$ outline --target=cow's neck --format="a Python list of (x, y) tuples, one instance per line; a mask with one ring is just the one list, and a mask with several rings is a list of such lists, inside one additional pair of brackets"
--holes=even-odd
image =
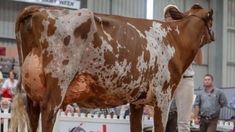
[(180, 38), (182, 38), (177, 40), (181, 41), (177, 43), (180, 45), (177, 45), (179, 50), (181, 63), (183, 66), (183, 71), (191, 64), (199, 49), (203, 39), (204, 36), (205, 38), (203, 31), (204, 33), (204, 27), (205, 25), (203, 21), (197, 18), (188, 17), (181, 21), (182, 22), (177, 23), (180, 33)]

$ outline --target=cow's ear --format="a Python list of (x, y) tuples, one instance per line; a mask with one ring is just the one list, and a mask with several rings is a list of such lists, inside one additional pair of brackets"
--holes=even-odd
[(204, 9), (198, 4), (196, 4), (192, 6), (191, 9)]

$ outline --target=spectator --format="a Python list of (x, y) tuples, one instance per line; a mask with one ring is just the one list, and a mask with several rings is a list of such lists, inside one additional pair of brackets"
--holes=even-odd
[(68, 113), (72, 113), (70, 114), (74, 113), (74, 107), (73, 106), (69, 104), (69, 105), (66, 106), (65, 112), (66, 116)]
[(233, 128), (233, 132), (235, 132), (235, 93), (229, 103), (229, 109), (230, 107), (233, 111), (233, 114), (231, 118), (231, 120), (233, 123), (234, 127)]
[(231, 118), (231, 120), (233, 123), (233, 128), (232, 132), (235, 132), (235, 116), (234, 114)]
[(227, 105), (227, 100), (224, 93), (218, 89), (214, 87), (213, 82), (213, 76), (210, 74), (206, 74), (204, 77), (203, 83), (204, 89), (197, 95), (194, 106), (195, 119), (195, 123), (197, 124), (200, 123), (200, 132), (216, 132), (217, 125), (220, 113), (220, 109), (225, 106)]
[(0, 64), (0, 88), (2, 86), (3, 80), (2, 67)]
[(74, 108), (74, 112), (75, 112), (79, 114), (80, 114), (81, 111), (79, 105), (78, 107), (77, 103), (73, 103), (72, 105)]
[(6, 112), (4, 111), (10, 112), (11, 108), (11, 102), (7, 99), (2, 99), (0, 103), (1, 107), (1, 112)]
[(12, 98), (14, 94), (14, 89), (15, 91), (18, 82), (19, 81), (15, 79), (15, 73), (12, 71), (9, 72), (9, 77), (5, 80), (2, 86), (1, 93), (2, 97), (6, 98), (10, 98), (10, 99)]
[(129, 115), (129, 102), (128, 104), (122, 105), (118, 108), (121, 110), (119, 110), (118, 114), (119, 112), (118, 116), (119, 114), (119, 117), (127, 118), (125, 117)]
[[(2, 99), (0, 103), (0, 112), (3, 113), (3, 112), (6, 113), (4, 112), (10, 113), (11, 111), (11, 102), (7, 99)], [(1, 132), (3, 132), (3, 126), (4, 128), (3, 123), (3, 117), (1, 120), (1, 130), (0, 128)], [(7, 130), (10, 131), (10, 130), (11, 129)]]
[[(234, 110), (235, 110), (235, 93), (230, 101), (228, 106), (230, 106), (228, 107)], [(234, 114), (235, 116), (235, 113)]]
[(144, 112), (143, 110), (144, 115), (147, 115), (149, 117), (153, 117), (154, 111), (154, 110), (153, 106), (147, 105), (144, 106)]
[(166, 132), (177, 132), (177, 109), (175, 99), (174, 99), (171, 104), (169, 114), (168, 115), (168, 119), (166, 127)]

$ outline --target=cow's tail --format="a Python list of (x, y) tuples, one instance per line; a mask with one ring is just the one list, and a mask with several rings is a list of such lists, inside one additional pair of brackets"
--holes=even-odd
[[(14, 98), (13, 101), (12, 105), (11, 122), (11, 128), (13, 132), (17, 131), (17, 129), (22, 132), (26, 131), (31, 132), (30, 124), (28, 114), (27, 114), (25, 102), (26, 96), (23, 92), (17, 92), (17, 93)], [(22, 86), (17, 86), (20, 87)]]
[(25, 8), (23, 11), (22, 11), (17, 19), (15, 28), (16, 35), (17, 45), (19, 60), (20, 71), (19, 75), (19, 79), (15, 96), (12, 103), (11, 123), (11, 128), (13, 132), (15, 132), (17, 128), (20, 130), (17, 130), (22, 132), (26, 131), (31, 132), (29, 117), (26, 108), (26, 101), (27, 103), (26, 96), (24, 90), (22, 90), (22, 84), (21, 69), (24, 58), (23, 51), (22, 52), (23, 46), (21, 38), (21, 32), (20, 32), (22, 24), (23, 24), (23, 26), (28, 23), (25, 23), (27, 19), (31, 18), (32, 14), (40, 9), (40, 7), (33, 6)]

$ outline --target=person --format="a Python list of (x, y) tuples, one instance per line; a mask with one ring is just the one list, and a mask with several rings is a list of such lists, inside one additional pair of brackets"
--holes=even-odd
[(233, 123), (233, 131), (231, 132), (235, 132), (235, 93), (232, 97), (232, 99), (230, 101), (228, 107), (229, 105), (229, 108), (233, 110), (233, 114), (231, 118), (230, 119)]
[(66, 106), (65, 113), (67, 116), (69, 112), (70, 113), (73, 114), (74, 112), (74, 107), (72, 105), (69, 104)]
[(116, 108), (117, 110), (117, 114), (118, 112), (119, 117), (124, 118), (126, 118), (126, 116), (129, 116), (129, 102), (128, 104), (122, 105)]
[[(0, 103), (0, 112), (3, 113), (10, 113), (11, 111), (11, 102), (7, 99), (2, 99)], [(1, 125), (1, 130), (0, 128), (1, 132), (3, 132), (4, 124), (3, 123), (3, 119), (4, 118), (0, 119)], [(9, 128), (8, 131), (10, 130)], [(10, 124), (10, 121), (9, 122)]]
[[(190, 64), (190, 65), (183, 74), (174, 94), (174, 98), (177, 109), (177, 123), (178, 131), (181, 132), (190, 132), (190, 123), (192, 112), (193, 101), (194, 89), (194, 81), (193, 76), (194, 78), (195, 73), (192, 67), (192, 64)], [(168, 22), (182, 18), (183, 13), (180, 13), (178, 7), (175, 5), (167, 5), (164, 9), (164, 18), (166, 22)], [(194, 62), (197, 64), (202, 64), (202, 53), (200, 49), (194, 59)], [(171, 122), (171, 127), (169, 124), (168, 126), (172, 128), (165, 128), (170, 130), (174, 129), (173, 126), (175, 126), (175, 130), (177, 125), (172, 125), (173, 122)]]
[(3, 75), (1, 69), (2, 71), (2, 66), (0, 64), (0, 86), (2, 86), (3, 80)]
[(154, 114), (154, 110), (153, 106), (147, 105), (144, 106), (143, 114), (148, 117), (148, 118), (153, 117)]
[[(229, 103), (229, 108), (231, 108), (231, 109), (235, 110), (235, 94), (234, 94), (231, 99)], [(235, 114), (235, 113), (234, 112), (234, 114)]]
[(168, 116), (168, 119), (166, 127), (166, 131), (164, 132), (177, 132), (177, 128), (178, 130), (177, 125), (177, 109), (175, 100), (173, 100), (171, 104), (170, 109)]
[(213, 82), (213, 76), (210, 74), (206, 74), (204, 77), (203, 81), (203, 85), (204, 89), (197, 95), (194, 106), (195, 122), (197, 124), (199, 124), (200, 121), (200, 128), (199, 126), (200, 132), (215, 132), (216, 130), (219, 117), (220, 113), (220, 109), (225, 106), (227, 106), (227, 100), (224, 93), (220, 90), (214, 87)]
[(1, 93), (2, 97), (6, 98), (10, 98), (11, 99), (13, 97), (14, 93), (13, 91), (15, 90), (18, 82), (19, 81), (15, 79), (15, 75), (14, 71), (10, 71), (9, 73), (9, 77), (5, 80), (2, 86)]

